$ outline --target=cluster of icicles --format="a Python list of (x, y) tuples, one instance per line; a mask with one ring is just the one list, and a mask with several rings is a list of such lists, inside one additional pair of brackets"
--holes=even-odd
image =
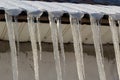
[[(60, 17), (56, 17), (50, 14), (49, 15), (49, 21), (51, 32), (52, 42), (53, 44), (55, 65), (56, 66), (57, 80), (64, 80), (65, 72), (65, 54), (63, 41), (62, 30), (61, 21)], [(83, 57), (83, 49), (81, 36), (80, 29), (80, 24), (81, 18), (85, 15), (81, 14), (79, 18), (77, 18), (72, 15), (70, 15), (70, 21), (73, 38), (74, 50), (75, 51), (76, 65), (77, 69), (78, 77), (79, 80), (85, 80), (84, 62)], [(31, 15), (28, 15), (27, 19), (28, 21), (28, 26), (30, 37), (32, 49), (33, 54), (34, 68), (35, 80), (39, 80), (39, 68), (38, 64), (39, 56), (41, 61), (42, 57), (42, 49), (40, 35), (39, 27), (41, 27), (37, 24), (40, 23), (38, 19), (41, 17), (35, 17)], [(12, 66), (13, 76), (13, 80), (18, 80), (18, 73), (17, 57), (17, 53), (19, 53), (19, 37), (17, 31), (18, 33), (17, 24), (17, 18), (11, 16), (6, 13), (5, 15), (8, 32), (9, 40), (11, 51)], [(98, 69), (100, 80), (107, 80), (106, 77), (104, 66), (103, 53), (102, 41), (101, 40), (100, 29), (101, 25), (99, 24), (99, 20), (101, 19), (97, 19), (92, 15), (90, 15), (91, 28), (92, 30), (94, 43), (96, 55), (97, 65), (98, 65)], [(118, 32), (117, 27), (115, 21), (112, 16), (109, 16), (109, 21), (110, 27), (112, 34), (113, 42), (115, 51), (117, 67), (118, 71), (119, 78), (120, 76), (120, 51), (119, 44), (120, 26), (120, 21), (118, 20), (119, 27), (119, 31)], [(38, 53), (37, 47), (37, 43), (36, 39), (38, 39), (38, 41), (40, 50)], [(16, 48), (15, 38), (17, 38), (17, 46)], [(63, 66), (61, 66), (61, 61), (63, 61)], [(13, 17), (15, 22), (13, 23), (12, 19)], [(59, 43), (60, 45), (60, 51), (59, 50)], [(34, 20), (36, 20), (36, 25), (34, 21)], [(60, 52), (61, 54), (62, 58), (60, 56)], [(13, 29), (17, 28), (16, 29), (16, 30)], [(37, 33), (34, 32), (37, 31)], [(37, 38), (36, 36), (37, 34)], [(118, 79), (120, 80), (120, 78)]]

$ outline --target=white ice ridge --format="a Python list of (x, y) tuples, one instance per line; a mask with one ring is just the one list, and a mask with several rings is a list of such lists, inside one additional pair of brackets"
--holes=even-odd
[(58, 15), (58, 14), (61, 15), (64, 13), (72, 13), (72, 14), (76, 13), (80, 13), (82, 12), (90, 14), (92, 13), (92, 14), (94, 13), (103, 14), (101, 15), (106, 14), (114, 14), (112, 15), (120, 14), (120, 7), (118, 6), (111, 6), (99, 5), (83, 4), (67, 3), (51, 2), (35, 1), (21, 1), (17, 0), (19, 1), (15, 0), (10, 1), (8, 0), (0, 0), (1, 1), (3, 2), (1, 3), (0, 4), (0, 9), (2, 10), (6, 10), (6, 12), (10, 15), (14, 15), (14, 16), (19, 14), (21, 12), (26, 10), (28, 14), (36, 15), (39, 16), (41, 12), (47, 11), (48, 12), (54, 13), (55, 16), (55, 14)]

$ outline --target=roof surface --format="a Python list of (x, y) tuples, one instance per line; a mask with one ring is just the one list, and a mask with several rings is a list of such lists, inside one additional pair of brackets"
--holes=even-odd
[(30, 0), (33, 1), (46, 1), (53, 2), (51, 1), (61, 2), (65, 2), (78, 3), (88, 3), (95, 4), (99, 4), (112, 5), (116, 5), (120, 6), (120, 0)]

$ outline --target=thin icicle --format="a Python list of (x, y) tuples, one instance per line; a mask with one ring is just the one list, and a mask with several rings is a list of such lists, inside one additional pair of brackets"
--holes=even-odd
[(14, 17), (14, 21), (16, 21), (14, 23), (15, 35), (17, 43), (17, 53), (18, 55), (20, 50), (18, 49), (20, 49), (19, 42), (19, 35), (18, 30), (19, 32), (18, 28), (17, 19), (18, 18)]
[(118, 20), (119, 30), (119, 38), (120, 36), (120, 20)]
[(39, 80), (39, 71), (38, 58), (37, 47), (35, 33), (35, 28), (34, 30), (35, 24), (33, 18), (33, 17), (28, 15), (28, 27), (30, 35), (31, 42), (33, 55), (34, 67), (35, 76), (35, 80)]
[(57, 76), (57, 80), (62, 80), (62, 70), (61, 72), (62, 69), (61, 68), (60, 59), (58, 46), (58, 42), (57, 29), (55, 22), (55, 19), (53, 17), (49, 15), (50, 26), (51, 30), (51, 35), (53, 44), (54, 52), (54, 56), (56, 68)]
[(40, 58), (41, 61), (42, 59), (42, 52), (41, 39), (39, 27), (39, 18), (38, 17), (36, 18), (37, 24), (37, 35), (39, 46)]
[(8, 32), (9, 42), (11, 50), (11, 56), (12, 66), (13, 76), (13, 80), (18, 80), (18, 70), (17, 57), (16, 47), (15, 40), (14, 28), (12, 20), (12, 16), (11, 16), (6, 13), (5, 16), (7, 28)]
[[(100, 80), (106, 80), (106, 76), (104, 66), (104, 62), (103, 58), (104, 60), (103, 53), (103, 49), (101, 39), (100, 31), (99, 27), (100, 29), (99, 21), (97, 21), (94, 17), (90, 16), (91, 26), (92, 31), (93, 35), (94, 45), (95, 46), (96, 58), (98, 67), (99, 77), (100, 75)], [(97, 23), (98, 23), (98, 24), (97, 25)]]
[(79, 24), (79, 19), (77, 23), (78, 23), (78, 24), (77, 28), (79, 36), (79, 41), (80, 51), (82, 59), (81, 58), (82, 62), (82, 65), (83, 71), (82, 71), (84, 79), (85, 79), (85, 73), (84, 69), (85, 71), (84, 66), (84, 61), (83, 57), (84, 59), (83, 50), (82, 39), (80, 31), (80, 28), (81, 24)]
[(80, 27), (79, 22), (80, 21), (76, 18), (70, 17), (70, 20), (72, 32), (74, 45), (75, 54), (77, 67), (78, 76), (79, 80), (85, 80), (85, 74), (84, 67), (84, 63), (83, 56), (84, 58), (83, 51), (82, 42), (81, 38), (80, 29), (79, 25)]
[(120, 52), (119, 41), (117, 29), (116, 24), (114, 20), (110, 15), (109, 17), (109, 21), (110, 27), (112, 34), (112, 36), (114, 47), (116, 60), (118, 73), (119, 79), (120, 80)]
[(60, 45), (61, 54), (62, 54), (63, 65), (64, 69), (64, 74), (65, 72), (65, 56), (64, 45), (62, 33), (62, 29), (61, 22), (60, 18), (57, 18), (57, 25), (58, 37)]

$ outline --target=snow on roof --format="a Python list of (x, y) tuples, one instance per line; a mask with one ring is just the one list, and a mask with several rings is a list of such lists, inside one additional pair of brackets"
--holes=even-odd
[(94, 14), (98, 13), (96, 14), (103, 14), (101, 15), (105, 14), (109, 15), (113, 14), (112, 15), (120, 14), (120, 7), (118, 6), (111, 6), (99, 5), (83, 4), (67, 3), (50, 2), (36, 1), (23, 1), (11, 0), (13, 1), (5, 0), (0, 0), (3, 2), (1, 3), (0, 4), (0, 9), (3, 10), (4, 10), (9, 14), (14, 16), (19, 14), (23, 11), (27, 11), (28, 14), (39, 15), (40, 13), (45, 11), (49, 12), (58, 13), (56, 14), (61, 13), (59, 14), (67, 13), (71, 14), (72, 13), (83, 13)]

